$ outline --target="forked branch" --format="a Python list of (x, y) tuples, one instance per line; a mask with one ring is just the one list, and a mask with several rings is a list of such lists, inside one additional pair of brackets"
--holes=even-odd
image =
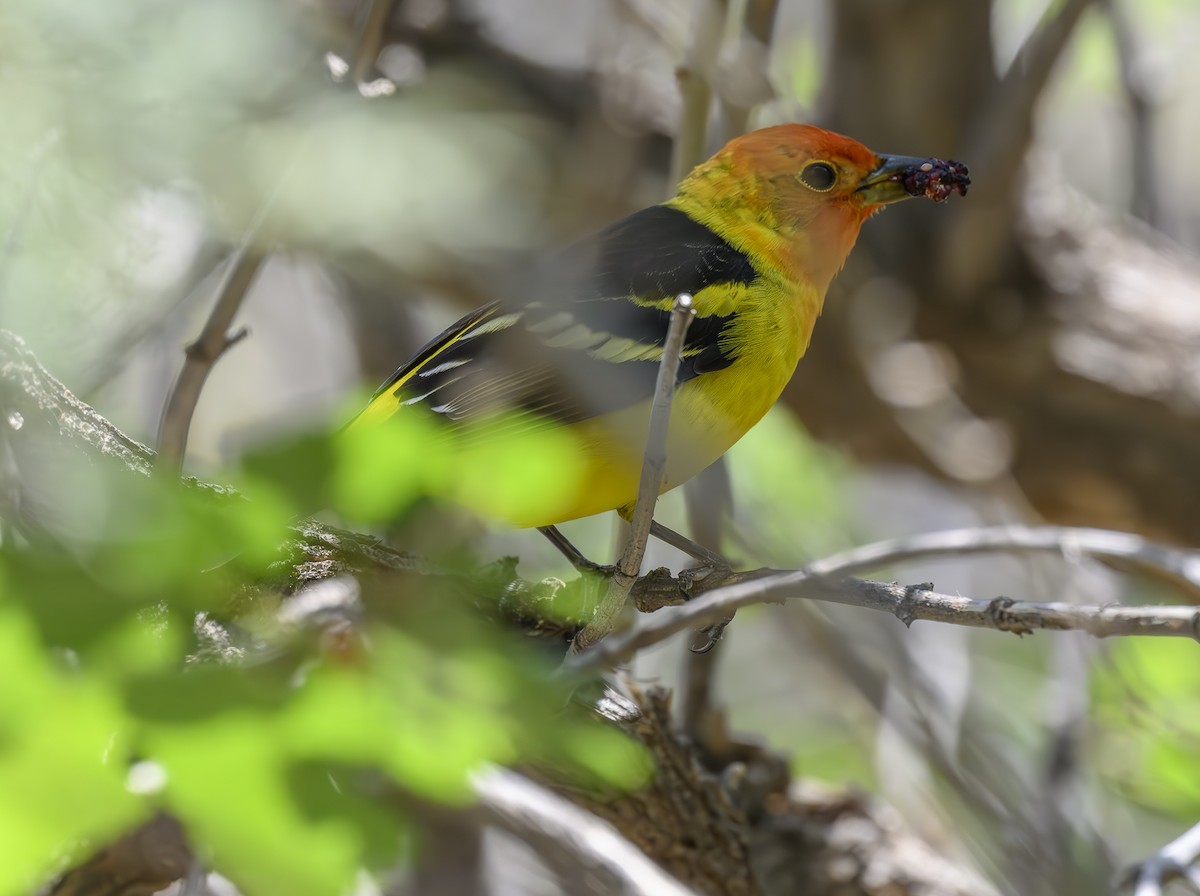
[(192, 419), (203, 388), (214, 366), (222, 355), (248, 334), (245, 328), (231, 333), (232, 324), (245, 297), (264, 260), (263, 253), (246, 243), (237, 249), (230, 261), (228, 270), (219, 287), (217, 299), (198, 337), (185, 348), (185, 361), (180, 373), (169, 394), (160, 423), (158, 435), (158, 467), (171, 474), (178, 475), (182, 468)]
[(631, 520), (631, 533), (604, 596), (591, 621), (575, 640), (571, 649), (577, 652), (598, 641), (612, 631), (640, 571), (650, 533), (654, 510), (665, 475), (667, 437), (671, 405), (687, 330), (695, 314), (691, 295), (685, 293), (677, 296), (672, 311), (658, 372), (650, 416), (647, 440), (636, 503)]

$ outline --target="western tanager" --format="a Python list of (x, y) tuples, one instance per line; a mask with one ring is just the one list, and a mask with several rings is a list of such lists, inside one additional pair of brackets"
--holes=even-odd
[[(573, 438), (540, 461), (548, 472), (545, 493), (516, 507), (486, 508), (516, 525), (542, 527), (612, 509), (627, 510), (635, 501), (656, 374), (674, 297), (681, 292), (693, 295), (696, 317), (688, 331), (671, 412), (664, 491), (674, 488), (716, 460), (757, 423), (778, 398), (806, 348), (830, 282), (843, 265), (865, 220), (890, 202), (921, 195), (939, 201), (969, 185), (966, 168), (955, 162), (876, 154), (854, 140), (816, 127), (793, 124), (767, 128), (738, 137), (685, 177), (673, 199), (635, 213), (559, 253), (532, 281), (519, 301), (496, 301), (468, 314), (430, 342), (383, 384), (352, 427), (423, 410), (455, 434), (492, 419), (503, 432), (552, 428)], [(567, 450), (579, 474), (568, 487), (550, 475)], [(525, 488), (537, 494), (540, 486), (525, 463)], [(505, 477), (502, 461), (487, 475)], [(484, 438), (495, 438), (495, 428), (483, 428)]]

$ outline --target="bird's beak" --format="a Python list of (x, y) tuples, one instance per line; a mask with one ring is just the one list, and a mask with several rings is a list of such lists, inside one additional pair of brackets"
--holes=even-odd
[(938, 159), (891, 155), (879, 155), (877, 167), (866, 176), (856, 191), (868, 205), (881, 205), (923, 195), (923, 184), (928, 178), (929, 173), (943, 168), (948, 164)]

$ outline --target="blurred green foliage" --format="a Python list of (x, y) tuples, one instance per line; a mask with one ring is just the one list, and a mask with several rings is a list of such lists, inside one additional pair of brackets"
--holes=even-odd
[[(361, 869), (387, 869), (415, 846), (405, 806), (413, 797), (456, 805), (472, 799), (470, 774), (488, 763), (546, 764), (587, 787), (603, 789), (636, 785), (649, 770), (632, 742), (569, 701), (573, 683), (553, 675), (562, 650), (543, 651), (433, 580), (370, 575), (362, 579), (362, 602), (371, 612), (339, 619), (350, 628), (332, 638), (317, 624), (286, 625), (274, 613), (279, 599), (267, 583), (296, 509), (333, 495), (340, 511), (360, 519), (404, 521), (415, 502), (456, 495), (447, 473), (461, 458), (396, 440), (429, 437), (418, 429), (380, 427), (329, 440), (312, 439), (262, 452), (236, 473), (249, 497), (223, 498), (131, 472), (108, 480), (106, 502), (121, 509), (111, 526), (76, 543), (9, 543), (0, 551), (0, 680), (12, 683), (0, 689), (0, 836), (7, 845), (0, 873), (0, 894), (27, 893), (64, 861), (76, 860), (160, 807), (179, 817), (199, 854), (251, 896), (261, 893), (324, 894), (346, 892)], [(212, 656), (197, 635), (197, 611), (224, 622), (232, 640), (224, 655)], [(345, 486), (364, 470), (379, 472), (378, 489)], [(518, 464), (503, 487), (528, 485)]]
[(47, 647), (24, 609), (5, 596), (0, 608), (0, 724), (0, 836), (5, 844), (5, 860), (0, 863), (0, 894), (32, 893), (48, 870), (56, 866), (83, 837), (106, 838), (137, 819), (143, 809), (125, 787), (125, 764), (114, 759), (114, 754), (129, 754), (129, 732), (118, 692), (105, 680), (70, 667), (62, 651)]
[(547, 424), (547, 420), (522, 413), (504, 413), (451, 430), (417, 407), (376, 422), (368, 414), (330, 439), (309, 436), (252, 451), (243, 460), (247, 486), (255, 494), (282, 494), (303, 514), (328, 507), (349, 520), (374, 525), (395, 519), (398, 511), (425, 497), (454, 503), (487, 517), (510, 519), (553, 515), (572, 503), (584, 467), (579, 443), (572, 434)]
[(1122, 639), (1111, 644), (1109, 661), (1095, 680), (1094, 694), (1097, 722), (1105, 736), (1096, 740), (1096, 761), (1107, 779), (1124, 797), (1159, 813), (1168, 813), (1189, 826), (1200, 816), (1200, 783), (1196, 776), (1196, 761), (1200, 751), (1200, 665), (1196, 657), (1196, 644), (1182, 639)]
[[(412, 417), (402, 428), (338, 441), (315, 438), (262, 448), (231, 474), (252, 500), (220, 502), (135, 476), (78, 480), (60, 469), (68, 545), (5, 545), (0, 560), (0, 894), (29, 892), (48, 874), (163, 806), (180, 816), (203, 855), (250, 893), (343, 891), (358, 869), (385, 867), (412, 839), (399, 793), (457, 804), (469, 795), (469, 772), (481, 763), (544, 760), (600, 784), (635, 784), (646, 768), (624, 739), (565, 709), (568, 683), (552, 681), (553, 662), (445, 592), (383, 577), (363, 582), (371, 618), (346, 650), (331, 649), (316, 632), (280, 632), (272, 601), (253, 586), (272, 577), (288, 519), (327, 506), (356, 521), (415, 533), (425, 503), (451, 500), (486, 509), (530, 493), (522, 473), (500, 480), (469, 445), (429, 450), (428, 435)], [(438, 274), (529, 242), (553, 180), (552, 125), (468, 69), (443, 66), (384, 104), (328, 80), (320, 57), (351, 42), (315, 6), (270, 0), (217, 0), (181, 5), (148, 0), (26, 0), (0, 6), (6, 58), (0, 68), (0, 243), (0, 324), (25, 334), (58, 374), (77, 384), (169, 304), (199, 241), (238, 242), (255, 226), (271, 245), (380, 258), (393, 270)], [(1200, 812), (1200, 790), (1194, 780), (1200, 683), (1192, 643), (1115, 641), (1094, 690), (1088, 758), (1117, 795), (1189, 825)], [(786, 567), (854, 543), (846, 465), (777, 409), (731, 453), (741, 555)], [(751, 727), (787, 745), (802, 773), (875, 785), (874, 744), (882, 716), (841, 680), (766, 676), (758, 643), (742, 669), (723, 673), (737, 710), (757, 698), (765, 709)], [(1098, 162), (1117, 141), (1094, 110), (1121, 105), (1111, 32), (1096, 14), (1083, 23), (1041, 119), (1078, 142), (1066, 172), (1105, 197), (1129, 182)], [(974, 698), (994, 701), (981, 726), (1033, 764), (1045, 727), (1041, 704), (1053, 681), (1042, 636), (1019, 643), (990, 634), (973, 638)], [(1195, 8), (1178, 0), (1137, 3), (1137, 27), (1153, 51), (1184, 55)], [(807, 31), (782, 56), (779, 83), (809, 109), (819, 95), (822, 45)], [(197, 658), (196, 612), (231, 621), (237, 648), (227, 665)], [(1164, 144), (1164, 179), (1184, 196), (1195, 175), (1182, 138)], [(1043, 0), (996, 3), (996, 20), (1037, 21)], [(535, 474), (540, 452), (517, 440), (501, 452)], [(582, 523), (596, 541), (608, 541), (609, 520)], [(664, 519), (682, 529), (681, 502), (672, 496)], [(259, 382), (273, 414), (283, 400)], [(1177, 84), (1169, 108), (1187, 109)], [(895, 659), (873, 656), (888, 675)], [(1011, 47), (1027, 32), (1013, 25)]]
[(740, 529), (746, 543), (754, 546), (757, 562), (791, 568), (805, 561), (852, 545), (850, 510), (844, 500), (851, 468), (845, 457), (809, 436), (793, 412), (778, 405), (729, 452)]

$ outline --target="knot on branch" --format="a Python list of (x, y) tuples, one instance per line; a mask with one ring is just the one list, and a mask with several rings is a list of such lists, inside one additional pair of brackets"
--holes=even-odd
[(917, 607), (917, 595), (923, 592), (931, 592), (934, 588), (934, 582), (923, 582), (904, 587), (902, 595), (893, 610), (895, 616), (908, 628), (918, 618)]
[(227, 351), (246, 338), (249, 334), (249, 328), (240, 326), (236, 331), (223, 333), (218, 331), (211, 337), (203, 336), (186, 345), (184, 349), (185, 358), (193, 362), (205, 364), (213, 364)]
[(652, 613), (664, 607), (681, 605), (723, 585), (736, 575), (728, 566), (702, 566), (682, 570), (676, 577), (665, 566), (654, 569), (639, 578), (631, 588), (631, 596), (639, 612)]
[(1010, 598), (1001, 596), (990, 601), (987, 610), (987, 615), (992, 627), (998, 630), (1015, 634), (1019, 637), (1033, 633), (1033, 628), (1019, 615), (1007, 611), (1017, 602)]
[(667, 606), (676, 606), (686, 602), (689, 599), (682, 586), (681, 580), (676, 578), (667, 567), (658, 567), (648, 572), (635, 582), (631, 590), (631, 595), (638, 612), (650, 613)]

